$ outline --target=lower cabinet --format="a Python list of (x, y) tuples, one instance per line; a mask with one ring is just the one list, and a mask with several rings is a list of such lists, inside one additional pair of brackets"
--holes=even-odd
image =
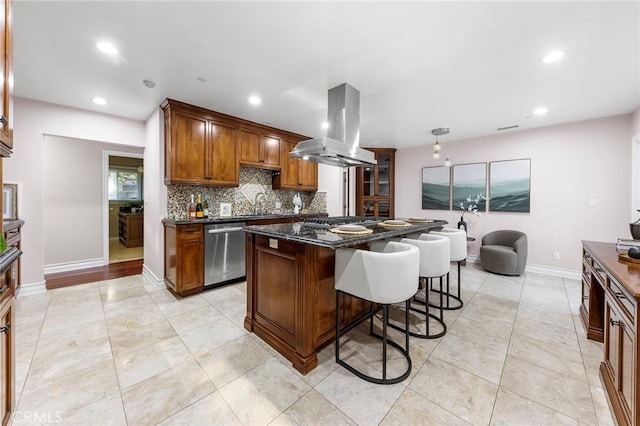
[(15, 278), (18, 263), (14, 261), (12, 265), (0, 275), (0, 290), (2, 293), (0, 296), (0, 404), (0, 416), (3, 426), (9, 424), (13, 412), (14, 402), (14, 389), (15, 379), (14, 372), (15, 370), (14, 323)]
[(0, 306), (0, 367), (1, 371), (0, 380), (0, 414), (3, 426), (9, 424), (13, 409), (14, 401), (14, 385), (15, 381), (14, 372), (14, 362), (15, 364), (14, 354), (15, 350), (14, 345), (13, 321), (14, 313), (14, 297), (11, 297)]
[(181, 296), (192, 294), (203, 291), (204, 281), (204, 233), (202, 224), (172, 225), (165, 223), (165, 283), (171, 291)]

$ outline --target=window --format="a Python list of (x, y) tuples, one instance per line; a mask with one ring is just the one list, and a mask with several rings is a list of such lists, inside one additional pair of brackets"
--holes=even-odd
[(109, 171), (108, 194), (108, 199), (115, 201), (142, 201), (142, 173), (138, 172), (136, 168), (110, 168)]

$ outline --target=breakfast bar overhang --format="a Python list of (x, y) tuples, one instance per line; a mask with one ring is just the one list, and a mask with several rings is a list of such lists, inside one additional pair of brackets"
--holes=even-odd
[[(334, 233), (329, 228), (320, 228), (300, 223), (246, 227), (247, 312), (244, 323), (245, 328), (254, 333), (289, 360), (295, 369), (305, 375), (316, 367), (318, 351), (335, 339), (335, 303), (334, 274), (335, 248), (348, 247), (368, 249), (368, 242), (419, 234), (443, 227), (448, 222), (439, 220), (416, 222), (406, 226), (384, 226), (378, 221), (368, 219), (366, 226), (373, 232), (361, 235), (350, 235)], [(370, 303), (344, 294), (340, 303), (340, 324), (350, 323), (367, 313)]]

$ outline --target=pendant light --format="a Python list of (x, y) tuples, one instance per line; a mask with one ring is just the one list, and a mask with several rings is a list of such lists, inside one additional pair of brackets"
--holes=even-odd
[[(440, 158), (441, 146), (438, 140), (438, 136), (445, 135), (449, 134), (450, 130), (449, 128), (444, 127), (442, 128), (437, 128), (432, 130), (431, 133), (436, 137), (436, 141), (434, 145), (433, 158), (438, 159)], [(453, 164), (447, 156), (444, 163), (445, 167), (449, 167)]]

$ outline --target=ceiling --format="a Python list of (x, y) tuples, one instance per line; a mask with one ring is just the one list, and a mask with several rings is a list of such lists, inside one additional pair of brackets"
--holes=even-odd
[[(640, 2), (295, 2), (71, 1), (67, 2), (14, 0), (14, 92), (17, 96), (143, 120), (167, 97), (314, 137), (324, 134), (319, 124), (327, 118), (327, 90), (346, 81), (361, 92), (361, 146), (411, 147), (435, 142), (430, 129), (450, 126), (452, 132), (441, 141), (451, 141), (499, 133), (496, 128), (517, 125), (524, 129), (628, 113), (640, 107)], [(552, 64), (541, 63), (540, 58), (554, 48), (568, 51), (564, 59)], [(95, 49), (96, 41), (112, 41), (120, 53), (110, 57)], [(251, 106), (246, 99), (256, 93), (264, 100), (260, 106)], [(105, 97), (109, 104), (99, 107), (89, 100), (95, 96)], [(547, 115), (533, 117), (533, 110), (541, 105), (549, 109)], [(144, 78), (157, 84), (153, 89), (143, 86)]]

